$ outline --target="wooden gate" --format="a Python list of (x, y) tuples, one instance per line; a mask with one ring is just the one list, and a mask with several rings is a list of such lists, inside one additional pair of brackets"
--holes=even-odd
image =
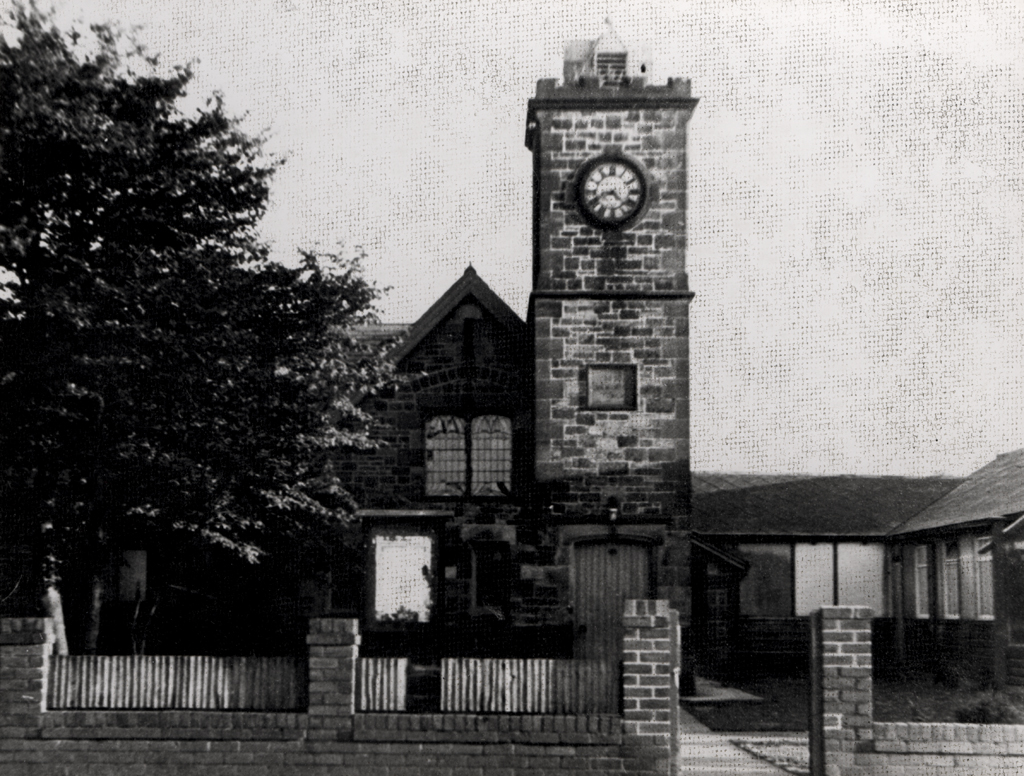
[(625, 599), (650, 599), (652, 591), (650, 549), (648, 545), (612, 540), (592, 543), (579, 543), (574, 548), (574, 609), (576, 624), (575, 653), (576, 659), (617, 661), (621, 659), (623, 609)]

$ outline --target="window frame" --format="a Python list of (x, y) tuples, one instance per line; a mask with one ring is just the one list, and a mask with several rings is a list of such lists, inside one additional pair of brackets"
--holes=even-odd
[[(751, 570), (738, 582), (739, 596), (738, 606), (740, 616), (757, 617), (795, 617), (795, 551), (793, 542), (769, 542), (739, 542), (736, 547), (739, 554), (748, 560)], [(785, 606), (779, 608), (786, 613), (763, 613), (762, 608), (771, 608), (771, 604), (765, 607), (756, 606), (757, 595), (751, 588), (756, 582), (759, 574), (771, 580), (771, 567), (776, 565), (773, 561), (778, 561), (778, 566), (785, 565), (788, 577), (785, 581)], [(766, 557), (773, 560), (765, 562)]]
[[(364, 537), (366, 558), (364, 616), (363, 621), (368, 629), (383, 631), (408, 630), (422, 631), (435, 626), (443, 620), (442, 604), (443, 598), (441, 592), (443, 588), (440, 545), (442, 532), (434, 521), (417, 521), (407, 517), (398, 520), (384, 519), (366, 523)], [(426, 620), (382, 620), (377, 618), (377, 570), (376, 547), (374, 539), (376, 535), (411, 536), (423, 536), (429, 538), (431, 545), (430, 575), (428, 582), (430, 589), (430, 609)]]
[[(510, 574), (511, 562), (511, 548), (507, 542), (493, 541), (471, 541), (469, 545), (470, 584), (469, 589), (469, 615), (475, 617), (489, 614), (505, 621), (509, 615), (511, 596)], [(485, 568), (481, 568), (481, 556), (486, 555), (499, 556), (497, 564), (493, 557)]]
[(803, 541), (794, 543), (792, 556), (793, 560), (794, 612), (796, 616), (808, 616), (822, 606), (834, 606), (836, 601), (836, 552), (835, 543), (830, 541)]
[(862, 540), (860, 541), (835, 541), (834, 569), (836, 594), (834, 603), (839, 606), (858, 605), (869, 605), (877, 617), (886, 616), (890, 610), (886, 608), (884, 575), (886, 562), (884, 545), (878, 541)]
[[(977, 620), (990, 621), (995, 620), (994, 602), (994, 570), (992, 550), (993, 537), (989, 536), (975, 536), (972, 544), (974, 552), (974, 571), (976, 614)], [(988, 613), (984, 613), (982, 583), (982, 568), (987, 568), (988, 587)]]
[[(515, 486), (515, 430), (512, 416), (499, 411), (493, 412), (484, 411), (470, 414), (457, 412), (438, 412), (425, 417), (421, 426), (424, 434), (424, 496), (428, 499), (449, 500), (454, 499), (493, 500), (508, 499)], [(431, 492), (431, 455), (433, 450), (428, 444), (430, 423), (439, 419), (451, 419), (461, 423), (461, 461), (462, 487), (460, 492)], [(488, 418), (503, 420), (507, 427), (507, 446), (497, 452), (507, 454), (490, 472), (507, 472), (506, 486), (509, 494), (500, 491), (496, 484), (499, 480), (476, 481), (476, 464), (481, 460), (477, 456), (478, 444), (484, 435), (478, 433), (478, 422)], [(494, 489), (500, 492), (480, 492), (486, 489)]]
[[(945, 541), (940, 544), (942, 551), (942, 606), (944, 619), (957, 620), (961, 618), (963, 609), (961, 592), (962, 576), (960, 566), (960, 548), (957, 540)], [(951, 605), (951, 597), (955, 597), (955, 607)], [(955, 552), (950, 551), (955, 548)]]
[[(931, 615), (931, 573), (930, 550), (929, 545), (925, 544), (914, 545), (913, 557), (914, 561), (914, 610), (916, 619), (929, 619)], [(924, 575), (923, 582), (920, 575), (923, 569)], [(924, 606), (922, 608), (922, 597)]]

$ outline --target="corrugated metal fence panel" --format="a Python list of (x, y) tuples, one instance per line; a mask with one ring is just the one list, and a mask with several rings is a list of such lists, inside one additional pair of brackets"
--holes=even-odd
[(357, 662), (358, 702), (358, 711), (406, 711), (408, 658), (384, 658), (359, 658)]
[(306, 659), (289, 657), (223, 657), (201, 656), (108, 656), (71, 655), (52, 657), (48, 694), (48, 709), (200, 709), (297, 710), (306, 706)]
[(618, 711), (618, 691), (619, 677), (618, 664), (604, 661), (582, 661), (539, 659), (446, 658), (442, 660), (442, 688), (441, 711), (448, 712), (555, 714), (613, 713)]

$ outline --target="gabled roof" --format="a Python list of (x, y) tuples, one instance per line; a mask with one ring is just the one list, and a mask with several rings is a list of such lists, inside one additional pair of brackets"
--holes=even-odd
[(903, 534), (986, 520), (992, 520), (1024, 513), (1024, 448), (1000, 455), (994, 460), (971, 475), (956, 488), (896, 528), (893, 534)]
[(707, 541), (697, 536), (692, 536), (691, 539), (693, 545), (737, 568), (744, 572), (748, 569), (750, 565), (749, 561), (737, 553), (717, 546), (712, 542)]
[(509, 329), (525, 329), (526, 324), (477, 274), (473, 267), (469, 265), (461, 278), (450, 287), (409, 329), (408, 335), (388, 356), (393, 362), (397, 363), (410, 354), (429, 333), (462, 303), (465, 298), (471, 296), (488, 312)]
[[(713, 536), (815, 537), (881, 537), (955, 488), (963, 480), (950, 478), (914, 478), (879, 476), (835, 476), (785, 475), (728, 475), (724, 482), (739, 487), (723, 487), (716, 490), (693, 490), (693, 529), (698, 533)], [(714, 482), (722, 476), (694, 473), (695, 484)]]

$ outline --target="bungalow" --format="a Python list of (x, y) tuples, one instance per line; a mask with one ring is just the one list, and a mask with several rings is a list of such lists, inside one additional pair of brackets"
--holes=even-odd
[(960, 674), (982, 672), (1001, 684), (1007, 681), (1024, 684), (1024, 647), (1016, 645), (1024, 643), (1024, 603), (1018, 591), (1024, 590), (1024, 448), (998, 456), (937, 501), (889, 531), (886, 565), (892, 596), (891, 622), (881, 624), (890, 630), (890, 639), (897, 660), (924, 663), (956, 679)]
[(855, 476), (759, 475), (693, 473), (693, 629), (699, 667), (706, 672), (722, 672), (755, 656), (762, 665), (772, 661), (781, 668), (806, 666), (807, 634), (806, 616), (822, 605), (862, 604), (871, 606), (879, 614), (888, 613), (890, 592), (886, 574), (886, 538), (889, 532), (956, 487), (960, 479)]

